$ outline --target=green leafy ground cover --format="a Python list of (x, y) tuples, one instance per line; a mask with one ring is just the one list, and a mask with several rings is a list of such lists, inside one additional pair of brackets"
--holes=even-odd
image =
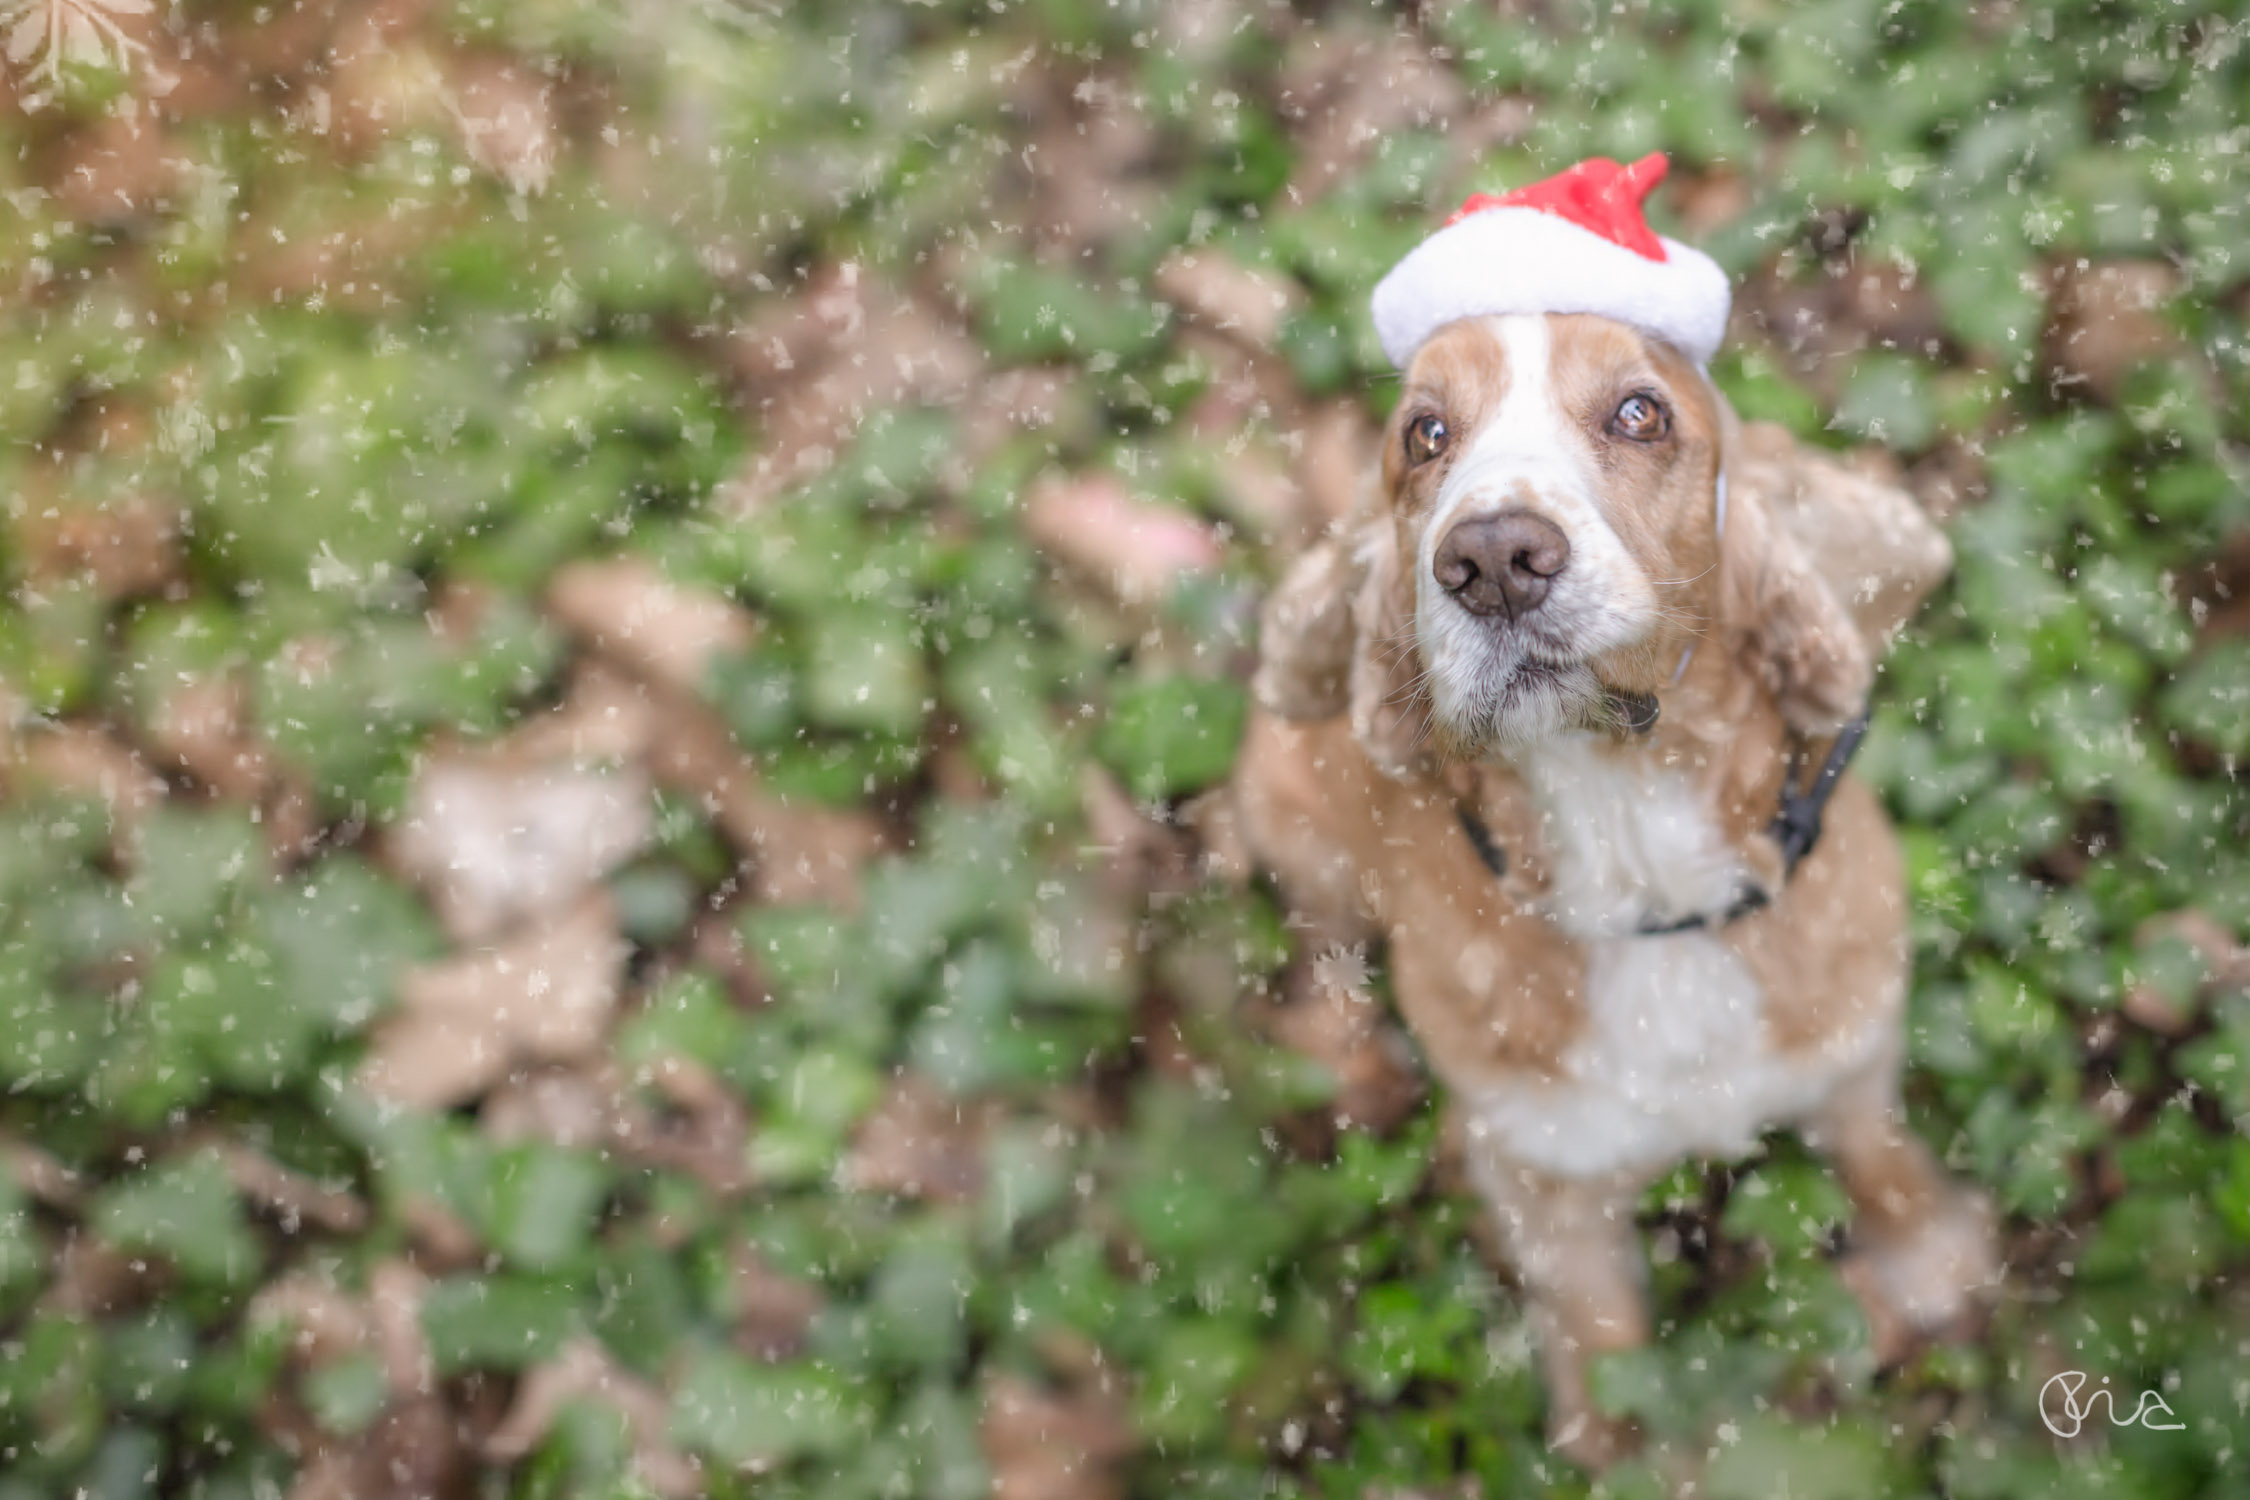
[[(2250, 747), (2250, 504), (2243, 493), (2245, 33), (2220, 10), (2166, 4), (1281, 8), (1139, 3), (586, 7), (197, 5), (131, 22), (140, 51), (7, 108), (0, 377), (8, 497), (0, 690), (9, 717), (0, 888), (0, 1495), (1049, 1496), (1585, 1493), (1590, 1481), (1543, 1456), (1525, 1326), (1441, 1163), (1436, 1100), (1386, 1111), (1365, 1038), (1323, 1044), (1276, 1002), (1288, 941), (1268, 894), (1201, 879), (1177, 810), (1227, 770), (1257, 589), (1389, 394), (1364, 297), (1440, 205), (1595, 154), (1674, 153), (1661, 213), (1743, 279), (1737, 335), (1715, 372), (1741, 407), (1824, 444), (1880, 443), (1951, 523), (1960, 572), (1890, 662), (1864, 768), (1905, 823), (1918, 909), (1910, 1090), (1918, 1127), (2007, 1211), (2008, 1287), (1984, 1337), (1879, 1375), (1832, 1261), (1843, 1203), (1826, 1169), (1785, 1138), (1735, 1169), (1681, 1169), (1646, 1202), (1663, 1340), (1602, 1370), (1603, 1397), (1651, 1435), (1605, 1493), (1721, 1496), (2237, 1496), (2250, 1472), (2250, 969), (2240, 758)], [(361, 1059), (394, 1038), (413, 980), (501, 940), (463, 934), (403, 854), (419, 767), (563, 714), (589, 665), (637, 661), (559, 592), (569, 566), (626, 557), (741, 609), (685, 672), (642, 677), (726, 731), (700, 761), (664, 732), (621, 749), (649, 829), (601, 872), (597, 925), (627, 945), (600, 1033), (428, 1107), (374, 1098)], [(2040, 1383), (2064, 1368), (2163, 1392), (2185, 1428), (2056, 1442), (2033, 1410)], [(1386, 1128), (1335, 1128), (1344, 1100)]]

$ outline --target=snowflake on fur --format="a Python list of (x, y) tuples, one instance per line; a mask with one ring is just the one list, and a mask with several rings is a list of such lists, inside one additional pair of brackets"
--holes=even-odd
[(32, 108), (44, 104), (59, 86), (64, 67), (124, 67), (146, 48), (123, 30), (119, 18), (148, 15), (154, 0), (0, 0), (0, 33), (4, 33), (6, 58), (13, 68), (28, 69), (24, 76), (35, 88), (23, 101)]

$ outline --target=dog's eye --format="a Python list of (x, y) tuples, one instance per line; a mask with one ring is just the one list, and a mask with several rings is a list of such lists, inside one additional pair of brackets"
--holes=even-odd
[(1442, 454), (1450, 441), (1450, 432), (1442, 418), (1427, 414), (1417, 418), (1406, 430), (1405, 439), (1406, 454), (1411, 464), (1420, 465)]
[(1619, 436), (1639, 442), (1650, 442), (1662, 438), (1669, 430), (1669, 416), (1664, 406), (1654, 397), (1645, 393), (1636, 393), (1624, 399), (1609, 421), (1609, 430)]

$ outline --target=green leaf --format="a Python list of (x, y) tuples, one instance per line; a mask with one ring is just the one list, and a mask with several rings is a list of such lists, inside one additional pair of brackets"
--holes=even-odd
[(1216, 783), (1230, 772), (1247, 715), (1247, 697), (1240, 683), (1175, 675), (1142, 682), (1127, 689), (1114, 703), (1099, 740), (1102, 759), (1123, 777), (1136, 796), (1153, 800), (1177, 796)]
[(531, 1143), (496, 1154), (490, 1171), (483, 1220), (490, 1242), (515, 1265), (532, 1272), (556, 1271), (581, 1256), (597, 1223), (596, 1211), (607, 1193), (609, 1173), (587, 1154), (541, 1143)]
[(1747, 1414), (1730, 1440), (1725, 1435), (1707, 1473), (1708, 1493), (1716, 1500), (1772, 1500), (1784, 1494), (1795, 1500), (1863, 1500), (1869, 1496), (1893, 1493), (1897, 1478), (1890, 1448), (1861, 1423), (1846, 1420), (1824, 1428), (1793, 1424), (1775, 1416)]
[(437, 1369), (446, 1373), (475, 1368), (521, 1370), (549, 1360), (583, 1327), (582, 1289), (560, 1281), (503, 1274), (451, 1277), (433, 1283), (421, 1306), (421, 1324)]
[(414, 897), (356, 856), (339, 853), (316, 864), (301, 884), (271, 893), (254, 910), (250, 931), (274, 961), (273, 984), (282, 995), (339, 1028), (360, 1028), (390, 998), (397, 973), (406, 964), (434, 959), (443, 949), (434, 921)]
[(2162, 709), (2167, 724), (2235, 758), (2250, 756), (2250, 639), (2239, 636), (2215, 643), (2195, 658), (2163, 694)]
[(889, 1360), (935, 1374), (952, 1370), (964, 1352), (967, 1330), (967, 1301), (976, 1281), (966, 1245), (958, 1232), (936, 1225), (902, 1239), (886, 1259), (873, 1284), (867, 1307), (876, 1346)]
[(1258, 1343), (1247, 1328), (1232, 1320), (1187, 1316), (1160, 1331), (1153, 1358), (1136, 1402), (1136, 1425), (1144, 1437), (1158, 1442), (1190, 1444), (1205, 1443), (1225, 1428), (1234, 1391), (1256, 1365)]
[(832, 727), (900, 734), (912, 733), (921, 722), (929, 689), (918, 635), (906, 618), (844, 609), (820, 617), (812, 627), (806, 674), (806, 707), (815, 721)]
[(153, 1253), (170, 1259), (183, 1274), (197, 1280), (239, 1285), (253, 1276), (263, 1259), (259, 1245), (243, 1219), (236, 1190), (219, 1158), (207, 1151), (153, 1165), (140, 1175), (107, 1187), (94, 1206), (93, 1221), (105, 1240), (121, 1250)]
[(167, 802), (152, 808), (140, 826), (134, 855), (135, 875), (129, 887), (142, 921), (166, 944), (185, 944), (215, 921), (235, 891), (263, 885), (269, 866), (263, 835), (242, 810), (229, 806), (188, 807)]
[(867, 1439), (875, 1417), (864, 1391), (827, 1370), (810, 1364), (764, 1365), (724, 1351), (704, 1350), (692, 1356), (672, 1400), (672, 1431), (676, 1440), (729, 1466), (780, 1463), (802, 1457), (834, 1457)]
[(618, 1053), (623, 1060), (642, 1067), (654, 1067), (673, 1057), (698, 1063), (722, 1077), (732, 1077), (749, 1062), (753, 1030), (715, 978), (699, 970), (676, 974), (661, 985), (619, 1032)]
[(347, 1437), (364, 1430), (385, 1409), (390, 1397), (386, 1374), (380, 1359), (371, 1352), (354, 1352), (312, 1370), (302, 1385), (306, 1402), (316, 1421), (327, 1431)]
[(1856, 359), (1835, 416), (1837, 425), (1858, 436), (1902, 450), (1915, 451), (1927, 447), (1937, 434), (1937, 412), (1924, 366), (1920, 362), (1898, 356), (1873, 353)]

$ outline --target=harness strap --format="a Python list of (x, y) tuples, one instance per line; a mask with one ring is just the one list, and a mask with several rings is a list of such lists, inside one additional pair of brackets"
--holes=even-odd
[[(1804, 787), (1797, 784), (1803, 760), (1794, 757), (1785, 775), (1777, 810), (1766, 831), (1782, 852), (1784, 883), (1817, 844), (1822, 831), (1825, 809), (1870, 723), (1865, 709), (1838, 732), (1816, 773)], [(1700, 913), (1663, 924), (1648, 918), (1634, 930), (1636, 935), (1652, 936), (1725, 926), (1770, 904), (1773, 896), (1760, 887), (1746, 885), (1724, 911), (1715, 916)], [(1456, 799), (1456, 817), (1475, 854), (1496, 879), (1506, 876), (1507, 856), (1479, 815), (1466, 802)]]
[(1506, 855), (1481, 817), (1465, 803), (1457, 801), (1455, 810), (1458, 821), (1474, 852), (1495, 879), (1504, 879), (1507, 872)]

